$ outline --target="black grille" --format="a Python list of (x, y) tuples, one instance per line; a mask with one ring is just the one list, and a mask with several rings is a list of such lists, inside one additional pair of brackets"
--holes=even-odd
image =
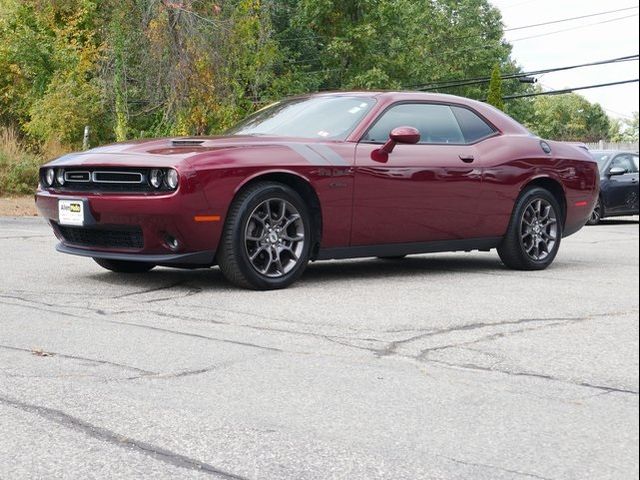
[(55, 190), (63, 192), (109, 192), (117, 193), (119, 192), (128, 193), (151, 192), (149, 193), (165, 192), (169, 189), (155, 189), (146, 183), (142, 184), (129, 184), (107, 183), (93, 183), (67, 182), (63, 187), (57, 186), (56, 185)]
[(120, 227), (116, 226), (101, 228), (72, 227), (70, 226), (56, 225), (59, 232), (67, 243), (80, 246), (110, 248), (140, 249), (144, 246), (142, 230), (138, 227)]
[(92, 179), (94, 183), (127, 183), (140, 184), (145, 182), (145, 175), (139, 172), (121, 172), (99, 171), (94, 171)]

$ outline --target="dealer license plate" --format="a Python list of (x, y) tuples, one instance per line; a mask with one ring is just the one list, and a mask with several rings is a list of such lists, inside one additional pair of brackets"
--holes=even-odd
[(59, 224), (64, 225), (82, 226), (84, 223), (84, 202), (81, 200), (58, 200), (59, 220)]

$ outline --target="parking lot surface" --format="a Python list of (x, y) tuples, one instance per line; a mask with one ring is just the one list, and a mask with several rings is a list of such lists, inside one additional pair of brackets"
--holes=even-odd
[(231, 288), (217, 270), (184, 271), (159, 268), (147, 274), (130, 276), (106, 272), (89, 259), (56, 254), (54, 237), (42, 219), (0, 219), (0, 478), (437, 479), (563, 479), (638, 478), (638, 217), (587, 228), (563, 241), (556, 263), (547, 271), (523, 273), (504, 269), (495, 253), (418, 255), (397, 262), (370, 259), (312, 264), (301, 281), (285, 291), (255, 292)]

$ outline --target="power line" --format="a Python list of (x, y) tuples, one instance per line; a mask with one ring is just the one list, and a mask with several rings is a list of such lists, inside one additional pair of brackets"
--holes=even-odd
[(576, 91), (582, 90), (599, 88), (612, 86), (633, 83), (638, 83), (640, 80), (639, 78), (621, 81), (599, 84), (564, 89), (560, 90), (556, 90), (545, 92), (539, 92), (524, 94), (503, 96), (503, 100), (508, 100), (522, 98), (539, 96), (548, 95), (557, 95), (569, 93)]
[(588, 24), (575, 26), (567, 28), (530, 36), (517, 38), (515, 39), (509, 40), (510, 43), (537, 38), (544, 37), (556, 34), (588, 27), (598, 25), (610, 23), (631, 18), (638, 16), (637, 12), (636, 14), (628, 15), (624, 16), (597, 22), (590, 23)]
[[(543, 37), (581, 28), (585, 28), (596, 25), (618, 21), (638, 16), (638, 14), (628, 16), (620, 17), (603, 21), (577, 26), (555, 31), (516, 39), (507, 41), (511, 43)], [(496, 41), (491, 43), (486, 43), (479, 46), (477, 45), (470, 47), (459, 49), (451, 49), (437, 52), (430, 54), (430, 58), (439, 58), (451, 53), (461, 53), (472, 52), (482, 50), (489, 46), (500, 46)], [(322, 56), (312, 57), (312, 58), (289, 61), (288, 63), (294, 63), (298, 64), (307, 62), (310, 64), (323, 58)], [(454, 37), (447, 40), (452, 40), (456, 38), (465, 38), (463, 37)]]
[(634, 6), (618, 9), (601, 12), (573, 17), (561, 19), (554, 20), (536, 24), (533, 24), (505, 29), (505, 32), (520, 30), (525, 29), (565, 22), (575, 20), (587, 18), (625, 11), (639, 8), (639, 6)]
[[(593, 66), (632, 61), (638, 61), (640, 54), (631, 55), (598, 61), (574, 65), (551, 68), (536, 70), (532, 71), (501, 75), (501, 79), (505, 80), (549, 73)], [(420, 90), (441, 89), (462, 86), (486, 83), (490, 81), (490, 77), (474, 77), (476, 78), (457, 79), (445, 80), (428, 84), (410, 85), (404, 87), (409, 88), (414, 88), (419, 87)]]

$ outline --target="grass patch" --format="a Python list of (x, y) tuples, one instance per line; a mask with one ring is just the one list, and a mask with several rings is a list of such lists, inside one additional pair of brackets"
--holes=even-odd
[(15, 131), (12, 128), (0, 127), (0, 194), (25, 194), (35, 192), (38, 182), (38, 174), (39, 168), (44, 161), (42, 156), (32, 153), (22, 146)]

